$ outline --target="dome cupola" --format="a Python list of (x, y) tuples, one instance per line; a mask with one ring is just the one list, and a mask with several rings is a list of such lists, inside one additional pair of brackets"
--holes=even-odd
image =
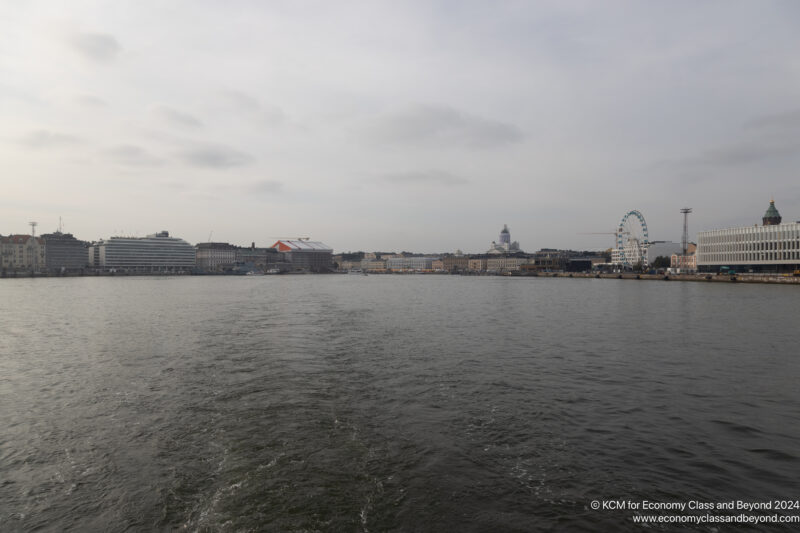
[(776, 225), (781, 224), (782, 218), (775, 206), (774, 199), (771, 199), (770, 204), (762, 220), (763, 226)]

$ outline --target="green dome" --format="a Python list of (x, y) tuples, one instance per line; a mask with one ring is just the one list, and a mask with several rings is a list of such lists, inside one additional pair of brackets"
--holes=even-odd
[(763, 225), (778, 225), (783, 221), (779, 213), (774, 204), (774, 200), (771, 200), (770, 204), (762, 220)]
[(774, 204), (774, 200), (771, 200), (770, 204), (764, 216), (766, 218), (780, 217), (780, 215)]
[(501, 231), (501, 235), (503, 233), (510, 233), (507, 227), (507, 225), (504, 225), (504, 227)]

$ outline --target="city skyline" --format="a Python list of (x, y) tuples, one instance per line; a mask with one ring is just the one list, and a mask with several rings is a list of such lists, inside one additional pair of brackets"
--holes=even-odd
[(525, 251), (548, 247), (601, 250), (613, 246), (612, 237), (580, 235), (587, 232), (614, 231), (624, 213), (637, 208), (647, 217), (651, 240), (681, 241), (683, 206), (691, 204), (690, 236), (707, 229), (756, 224), (772, 196), (786, 220), (800, 220), (800, 189), (796, 177), (800, 140), (800, 109), (797, 104), (800, 64), (793, 53), (800, 42), (796, 29), (800, 6), (784, 2), (744, 3), (499, 3), (460, 2), (252, 4), (140, 3), (115, 9), (99, 2), (39, 3), (0, 6), (0, 156), (4, 162), (0, 234), (28, 233), (31, 219), (39, 222), (38, 234), (53, 231), (63, 216), (64, 230), (89, 241), (124, 233), (141, 236), (165, 229), (193, 243), (211, 240), (242, 244), (303, 235), (327, 243), (337, 251), (382, 250), (433, 252), (485, 250), (505, 223)]

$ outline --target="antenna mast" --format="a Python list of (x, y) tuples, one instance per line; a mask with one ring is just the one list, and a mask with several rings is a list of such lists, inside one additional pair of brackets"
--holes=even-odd
[(36, 226), (39, 224), (35, 221), (28, 222), (31, 227), (32, 236), (35, 238), (36, 234)]

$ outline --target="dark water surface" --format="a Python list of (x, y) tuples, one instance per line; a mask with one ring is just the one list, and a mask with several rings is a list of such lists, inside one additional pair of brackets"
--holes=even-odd
[[(0, 531), (32, 530), (369, 531), (456, 531), (635, 530), (630, 512), (591, 510), (591, 500), (620, 499), (663, 501), (757, 501), (800, 497), (799, 293), (796, 287), (584, 279), (333, 275), (325, 276), (21, 279), (0, 281)], [(707, 532), (709, 526), (681, 526)]]

